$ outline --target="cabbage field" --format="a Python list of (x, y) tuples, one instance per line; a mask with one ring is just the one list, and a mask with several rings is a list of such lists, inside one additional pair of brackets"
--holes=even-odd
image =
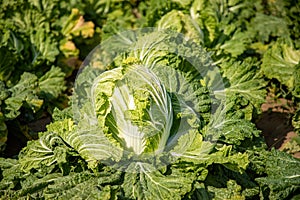
[(143, 200), (261, 200), (300, 200), (300, 2), (296, 0), (62, 0), (1, 0), (0, 15), (0, 199), (36, 199)]

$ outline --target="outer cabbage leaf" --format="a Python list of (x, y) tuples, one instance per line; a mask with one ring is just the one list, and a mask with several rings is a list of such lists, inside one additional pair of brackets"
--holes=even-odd
[(39, 92), (40, 96), (43, 96), (49, 100), (49, 99), (56, 98), (66, 89), (65, 84), (65, 80), (64, 82), (65, 75), (61, 70), (61, 69), (57, 67), (53, 67), (41, 77), (39, 79)]
[(257, 39), (261, 42), (268, 42), (271, 36), (272, 37), (285, 37), (289, 36), (288, 22), (283, 18), (275, 17), (277, 16), (268, 15), (258, 12), (254, 18), (252, 18), (252, 22), (250, 24), (251, 28), (257, 33)]
[[(201, 164), (207, 167), (208, 166), (214, 164), (221, 164), (230, 169), (236, 171), (243, 172), (249, 164), (248, 155), (245, 153), (236, 153), (232, 150), (232, 146), (228, 146), (216, 147), (215, 143), (207, 141), (201, 141), (199, 134), (191, 143), (192, 143), (186, 151), (182, 153), (175, 152), (177, 147), (174, 148), (175, 151), (170, 151), (172, 155), (181, 161), (191, 162), (195, 164)], [(188, 137), (183, 136), (179, 139), (178, 146), (185, 144), (188, 142)]]
[(45, 134), (35, 141), (29, 141), (27, 146), (21, 151), (19, 156), (20, 158), (20, 163), (22, 170), (28, 172), (32, 169), (37, 169), (45, 167), (49, 167), (50, 170), (54, 163), (56, 164), (62, 164), (67, 162), (68, 151), (70, 150), (64, 143), (62, 139), (56, 134), (50, 132)]
[(199, 84), (199, 79), (193, 80), (193, 76), (188, 73), (181, 72), (173, 68), (166, 66), (162, 66), (158, 64), (158, 65), (152, 68), (152, 71), (158, 76), (165, 87), (170, 94), (174, 97), (172, 100), (173, 101), (177, 98), (178, 103), (177, 107), (174, 102), (173, 105), (173, 109), (176, 114), (184, 111), (179, 110), (189, 109), (193, 109), (186, 112), (199, 117), (201, 121), (199, 123), (206, 124), (202, 120), (209, 121), (212, 112), (211, 107), (212, 100), (208, 88)]
[(88, 121), (82, 121), (77, 127), (71, 119), (65, 119), (62, 121), (58, 121), (54, 123), (47, 126), (48, 132), (52, 132), (58, 135), (65, 142), (77, 151), (81, 157), (85, 159), (89, 163), (89, 167), (94, 168), (97, 161), (102, 160), (112, 159), (119, 160), (121, 156), (122, 151), (111, 144), (98, 126), (91, 126)]
[[(220, 64), (224, 79), (225, 89), (225, 94), (229, 104), (235, 101), (240, 107), (235, 110), (239, 110), (242, 109), (246, 115), (246, 119), (252, 119), (253, 115), (254, 115), (260, 112), (260, 107), (263, 102), (265, 102), (266, 91), (265, 89), (267, 82), (263, 78), (262, 73), (258, 67), (258, 63), (254, 60), (249, 58), (244, 60), (243, 62), (236, 61), (230, 60), (232, 61), (223, 62)], [(216, 95), (218, 95), (217, 93), (221, 91), (217, 91)]]
[(132, 163), (129, 167), (130, 170), (126, 173), (124, 179), (123, 188), (125, 192), (125, 196), (129, 198), (138, 199), (181, 199), (183, 195), (190, 191), (194, 177), (184, 176), (179, 172), (179, 173), (174, 172), (170, 175), (164, 175), (150, 164), (137, 162), (138, 163)]
[(31, 174), (22, 172), (20, 166), (17, 160), (9, 159), (2, 160), (0, 162), (1, 170), (4, 172), (1, 174), (6, 176), (0, 183), (0, 197), (6, 199), (25, 199), (30, 198), (37, 199), (42, 197), (48, 199), (63, 199), (67, 198), (72, 199), (116, 199), (117, 193), (120, 188), (119, 186), (114, 184), (119, 182), (122, 174), (113, 170), (105, 169), (102, 171), (97, 173), (93, 173), (89, 171), (81, 171), (80, 169), (76, 169), (78, 163), (74, 163), (72, 170), (77, 171), (78, 172), (71, 172), (65, 175), (61, 173), (55, 172), (48, 173), (49, 171), (46, 174), (38, 172), (31, 171)]
[(212, 193), (210, 199), (215, 200), (244, 200), (246, 199), (244, 195), (242, 193), (242, 187), (239, 185), (233, 180), (229, 180), (227, 183), (227, 187), (225, 188), (218, 188), (210, 186), (207, 187), (209, 193)]
[(295, 86), (295, 81), (298, 77), (294, 75), (298, 75), (296, 66), (300, 61), (300, 51), (295, 49), (291, 45), (281, 42), (283, 41), (278, 40), (275, 44), (270, 47), (264, 55), (263, 57), (262, 64), (262, 69), (264, 73), (267, 77), (271, 79), (273, 78), (277, 79), (281, 83), (285, 85), (292, 91)]
[[(144, 15), (142, 19), (144, 20), (143, 25), (142, 23), (143, 27), (154, 27), (158, 20), (160, 19), (166, 14), (174, 9), (176, 9), (181, 10), (179, 9), (183, 7), (179, 4), (182, 3), (189, 2), (187, 1), (181, 1), (179, 2), (175, 0), (176, 1), (153, 0), (149, 0), (151, 1), (140, 2), (140, 5), (139, 3), (138, 8), (143, 15)], [(187, 7), (184, 8), (188, 8), (188, 5)]]
[(213, 139), (237, 146), (241, 144), (246, 138), (252, 139), (260, 135), (260, 131), (256, 129), (255, 124), (245, 119), (244, 118), (244, 112), (240, 111), (235, 107), (237, 102), (233, 101), (230, 103), (224, 103), (219, 106), (216, 111), (213, 115), (211, 121), (207, 126), (203, 128), (203, 134), (207, 137), (212, 137)]
[(202, 44), (203, 42), (203, 33), (199, 26), (189, 15), (185, 14), (181, 11), (176, 10), (172, 10), (161, 18), (158, 22), (157, 24), (158, 30), (163, 29), (171, 29), (184, 34), (186, 38), (194, 40), (194, 41)]
[(6, 99), (4, 101), (6, 105), (5, 110), (5, 117), (8, 119), (13, 119), (17, 117), (20, 113), (20, 108), (26, 103), (35, 112), (40, 109), (43, 103), (43, 100), (39, 99), (37, 94), (38, 90), (38, 78), (33, 74), (26, 72), (21, 76), (21, 77), (18, 83), (8, 90), (11, 92), (11, 97)]
[(70, 132), (66, 134), (61, 132), (61, 137), (71, 146), (89, 163), (89, 167), (94, 168), (99, 160), (103, 161), (108, 160), (119, 161), (122, 155), (122, 149), (119, 148), (111, 144), (107, 138), (101, 130), (100, 127), (97, 127), (92, 129), (81, 129)]
[(31, 47), (33, 56), (32, 61), (32, 62), (34, 65), (40, 63), (41, 61), (39, 60), (47, 60), (51, 62), (54, 62), (59, 53), (59, 51), (57, 47), (57, 45), (49, 34), (43, 29), (38, 29), (37, 32), (29, 36), (32, 44)]
[(225, 53), (229, 53), (234, 57), (236, 57), (244, 53), (247, 49), (248, 48), (251, 41), (251, 36), (248, 32), (244, 31), (244, 32), (237, 29), (232, 35), (230, 39), (230, 40), (225, 41), (223, 44), (220, 44), (220, 49), (224, 50)]
[(9, 190), (7, 195), (9, 195), (10, 196), (6, 198), (15, 199), (25, 199), (30, 197), (33, 198), (37, 198), (41, 196), (43, 196), (43, 191), (48, 185), (53, 184), (54, 181), (62, 176), (62, 174), (58, 173), (53, 173), (46, 175), (43, 177), (37, 177), (31, 174), (29, 176), (28, 174), (23, 176), (23, 180), (25, 177), (25, 181), (21, 180), (21, 184), (22, 188), (21, 189), (16, 191), (12, 190)]
[(80, 199), (100, 199), (107, 200), (116, 198), (115, 194), (119, 187), (111, 185), (101, 186), (98, 182), (102, 179), (107, 179), (110, 175), (111, 177), (110, 181), (107, 181), (106, 184), (113, 183), (113, 181), (118, 181), (118, 174), (113, 175), (108, 173), (107, 174), (103, 173), (97, 176), (94, 174), (87, 171), (86, 172), (76, 173), (71, 173), (67, 176), (62, 176), (54, 180), (54, 183), (48, 186), (44, 191), (44, 197), (47, 199), (75, 199), (73, 200)]
[[(261, 188), (261, 198), (278, 199), (283, 199), (292, 197), (294, 195), (298, 194), (300, 187), (300, 163), (299, 159), (293, 157), (286, 153), (273, 149), (270, 151), (266, 151), (254, 152), (254, 156), (251, 158), (251, 162), (257, 173), (261, 173), (263, 176), (255, 179), (259, 184)], [(289, 170), (283, 170), (287, 168)]]
[(1, 196), (6, 193), (5, 190), (14, 189), (17, 185), (17, 181), (21, 178), (24, 173), (20, 168), (20, 165), (18, 161), (14, 159), (6, 158), (8, 159), (2, 158), (0, 158), (0, 161), (1, 175), (3, 178), (1, 179), (0, 186)]
[[(199, 194), (210, 196), (206, 199), (214, 199), (212, 198), (221, 199), (226, 199), (225, 195), (229, 199), (235, 199), (236, 194), (236, 198), (257, 199), (259, 196), (259, 188), (258, 184), (254, 181), (251, 173), (246, 173), (249, 168), (241, 173), (237, 171), (233, 171), (225, 166), (217, 164), (213, 164), (208, 168), (209, 172), (206, 178), (201, 185), (199, 185), (193, 195), (200, 195)], [(205, 190), (202, 189), (205, 185)]]

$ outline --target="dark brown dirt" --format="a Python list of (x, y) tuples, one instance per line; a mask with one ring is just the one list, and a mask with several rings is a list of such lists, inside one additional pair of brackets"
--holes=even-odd
[[(269, 95), (266, 100), (266, 102), (261, 107), (263, 112), (260, 118), (256, 124), (259, 129), (262, 130), (262, 133), (269, 148), (273, 147), (280, 150), (283, 150), (284, 145), (289, 142), (292, 138), (298, 135), (293, 131), (293, 127), (291, 123), (291, 118), (296, 109), (293, 106), (291, 101), (281, 98), (276, 99)], [(300, 158), (300, 152), (297, 152), (292, 155), (295, 157)]]
[(8, 138), (6, 143), (6, 147), (3, 153), (3, 157), (9, 158), (16, 157), (19, 153), (23, 147), (25, 147), (27, 143), (29, 140), (33, 140), (38, 138), (37, 133), (38, 135), (38, 132), (46, 131), (46, 125), (50, 123), (52, 119), (48, 115), (41, 118), (26, 125), (22, 125), (17, 122), (16, 120), (14, 121), (7, 122), (9, 134), (8, 133)]

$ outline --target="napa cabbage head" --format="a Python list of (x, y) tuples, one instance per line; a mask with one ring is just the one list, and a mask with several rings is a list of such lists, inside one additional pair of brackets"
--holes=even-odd
[[(175, 86), (182, 81), (182, 85), (188, 86), (189, 83), (185, 81), (182, 75), (175, 70), (160, 66), (160, 69), (150, 69), (145, 67), (139, 63), (130, 63), (132, 64), (116, 68), (105, 72), (96, 78), (92, 87), (92, 99), (99, 127), (110, 142), (127, 153), (132, 153), (136, 155), (159, 155), (171, 150), (177, 143), (178, 138), (191, 132), (197, 132), (200, 120), (192, 107), (184, 99), (183, 94), (176, 94), (176, 90)], [(188, 94), (192, 94), (191, 90)], [(171, 75), (175, 76), (169, 77)]]
[(138, 155), (147, 152), (160, 153), (163, 151), (169, 137), (173, 123), (173, 112), (171, 98), (166, 89), (157, 76), (150, 70), (144, 67), (138, 65), (134, 65), (123, 68), (118, 68), (102, 73), (95, 81), (92, 91), (96, 114), (100, 126), (108, 138), (118, 143), (123, 147), (131, 150)]

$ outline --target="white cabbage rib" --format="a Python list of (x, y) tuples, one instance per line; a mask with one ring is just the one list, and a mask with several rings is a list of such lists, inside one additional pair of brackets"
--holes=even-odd
[[(171, 101), (164, 87), (160, 82), (158, 77), (148, 69), (140, 66), (128, 71), (124, 78), (131, 81), (129, 82), (129, 86), (125, 80), (117, 83), (112, 96), (110, 99), (115, 122), (116, 122), (116, 127), (118, 131), (118, 137), (122, 138), (126, 141), (127, 148), (132, 148), (137, 155), (142, 154), (146, 147), (149, 135), (146, 135), (138, 125), (132, 123), (130, 120), (126, 119), (124, 113), (128, 110), (132, 110), (136, 109), (133, 96), (131, 90), (144, 90), (150, 94), (152, 101), (148, 113), (150, 117), (150, 121), (148, 122), (154, 130), (158, 130), (156, 134), (160, 134), (158, 144), (155, 153), (160, 153), (163, 151), (170, 134), (170, 132), (172, 125), (173, 117)], [(157, 121), (157, 116), (163, 117)], [(151, 109), (155, 107), (159, 109)]]
[(139, 132), (138, 127), (134, 125), (127, 120), (126, 121), (125, 116), (124, 114), (126, 110), (131, 109), (135, 107), (133, 99), (133, 95), (129, 94), (129, 89), (126, 85), (123, 85), (115, 87), (114, 92), (111, 98), (111, 102), (113, 109), (113, 113), (116, 124), (116, 129), (117, 129), (119, 133), (118, 137), (123, 138), (125, 141), (128, 148), (133, 148), (134, 152), (137, 154), (141, 154), (145, 148), (145, 144), (143, 140), (144, 136), (143, 132)]

